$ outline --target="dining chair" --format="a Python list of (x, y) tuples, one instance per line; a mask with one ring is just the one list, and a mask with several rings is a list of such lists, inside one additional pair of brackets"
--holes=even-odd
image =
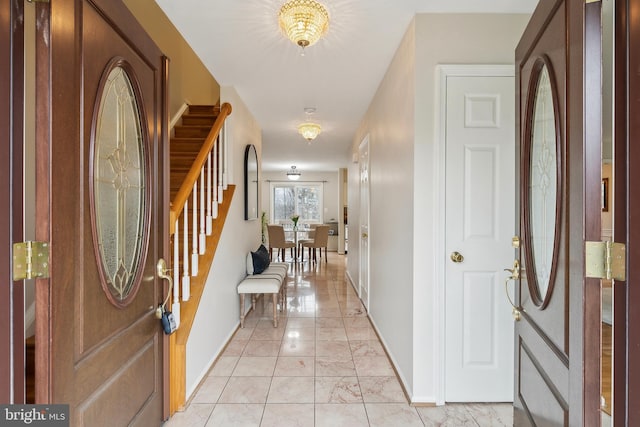
[(315, 233), (313, 241), (305, 241), (301, 243), (302, 250), (301, 248), (302, 261), (304, 261), (304, 249), (305, 247), (309, 249), (309, 258), (311, 261), (311, 249), (313, 249), (313, 262), (317, 261), (316, 253), (316, 249), (320, 249), (320, 258), (322, 258), (322, 248), (326, 249), (325, 250), (325, 261), (327, 261), (327, 250), (328, 242), (329, 226), (325, 225), (318, 225), (315, 229)]
[(315, 231), (316, 225), (314, 224), (309, 226), (310, 228), (308, 229), (306, 238), (300, 239), (299, 237), (298, 242), (298, 253), (300, 253), (302, 249), (302, 243), (310, 243), (314, 241), (315, 235)]
[[(286, 248), (290, 248), (291, 252), (291, 258), (296, 258), (294, 252), (297, 248), (295, 243), (290, 240), (286, 240), (283, 226), (279, 225), (267, 225), (268, 233), (269, 247), (269, 251), (270, 259), (274, 258), (273, 257), (273, 250), (274, 248), (278, 249), (278, 256), (283, 262), (285, 259), (285, 252)], [(280, 258), (281, 250), (282, 252), (282, 257)]]

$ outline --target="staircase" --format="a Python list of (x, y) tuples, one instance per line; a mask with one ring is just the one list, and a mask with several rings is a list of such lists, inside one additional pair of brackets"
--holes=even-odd
[(174, 135), (170, 141), (170, 162), (171, 166), (170, 179), (170, 200), (174, 200), (176, 195), (201, 149), (212, 127), (220, 113), (220, 106), (191, 105), (186, 113), (182, 115), (181, 124), (174, 127)]
[(224, 121), (231, 112), (231, 106), (226, 103), (220, 106), (191, 105), (181, 118), (181, 124), (174, 127), (174, 135), (170, 141), (170, 221), (171, 243), (173, 250), (172, 263), (173, 290), (169, 310), (173, 312), (179, 323), (177, 331), (170, 336), (169, 362), (170, 376), (170, 410), (171, 414), (184, 406), (186, 397), (186, 345), (199, 304), (236, 186), (227, 184), (227, 151)]

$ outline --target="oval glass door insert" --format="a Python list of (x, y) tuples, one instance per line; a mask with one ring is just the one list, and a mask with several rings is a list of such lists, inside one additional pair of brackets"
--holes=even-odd
[[(543, 65), (536, 67), (538, 70), (534, 102), (529, 117), (531, 128), (529, 147), (529, 177), (528, 200), (526, 204), (529, 214), (528, 228), (529, 240), (530, 264), (527, 269), (535, 274), (529, 274), (530, 290), (535, 303), (544, 307), (548, 301), (554, 278), (557, 247), (557, 230), (559, 223), (559, 186), (560, 180), (559, 143), (556, 123), (554, 89), (546, 62), (541, 61)], [(535, 78), (535, 71), (531, 77)]]
[(94, 225), (94, 244), (104, 291), (111, 302), (118, 306), (125, 306), (135, 294), (140, 281), (148, 241), (149, 203), (147, 189), (147, 170), (146, 153), (138, 104), (132, 83), (125, 69), (120, 65), (112, 67), (103, 83), (100, 102), (94, 124), (95, 134), (92, 150), (93, 160), (92, 216)]

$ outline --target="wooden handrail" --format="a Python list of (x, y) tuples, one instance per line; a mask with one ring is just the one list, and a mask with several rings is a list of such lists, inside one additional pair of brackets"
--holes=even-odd
[(199, 178), (201, 170), (207, 160), (209, 152), (211, 151), (226, 119), (231, 114), (232, 110), (231, 104), (223, 103), (220, 109), (220, 113), (210, 131), (199, 153), (174, 199), (171, 203), (170, 212), (170, 233), (172, 236), (175, 232), (175, 223), (181, 212), (193, 189), (195, 183)]

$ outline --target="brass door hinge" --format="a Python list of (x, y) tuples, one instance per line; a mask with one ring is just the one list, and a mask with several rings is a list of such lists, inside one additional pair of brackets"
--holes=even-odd
[(39, 278), (49, 278), (49, 244), (46, 242), (26, 241), (13, 244), (13, 281), (28, 279)]
[(623, 281), (626, 280), (626, 248), (625, 244), (607, 241), (603, 242), (586, 241), (585, 244), (585, 276), (589, 278), (611, 279)]

